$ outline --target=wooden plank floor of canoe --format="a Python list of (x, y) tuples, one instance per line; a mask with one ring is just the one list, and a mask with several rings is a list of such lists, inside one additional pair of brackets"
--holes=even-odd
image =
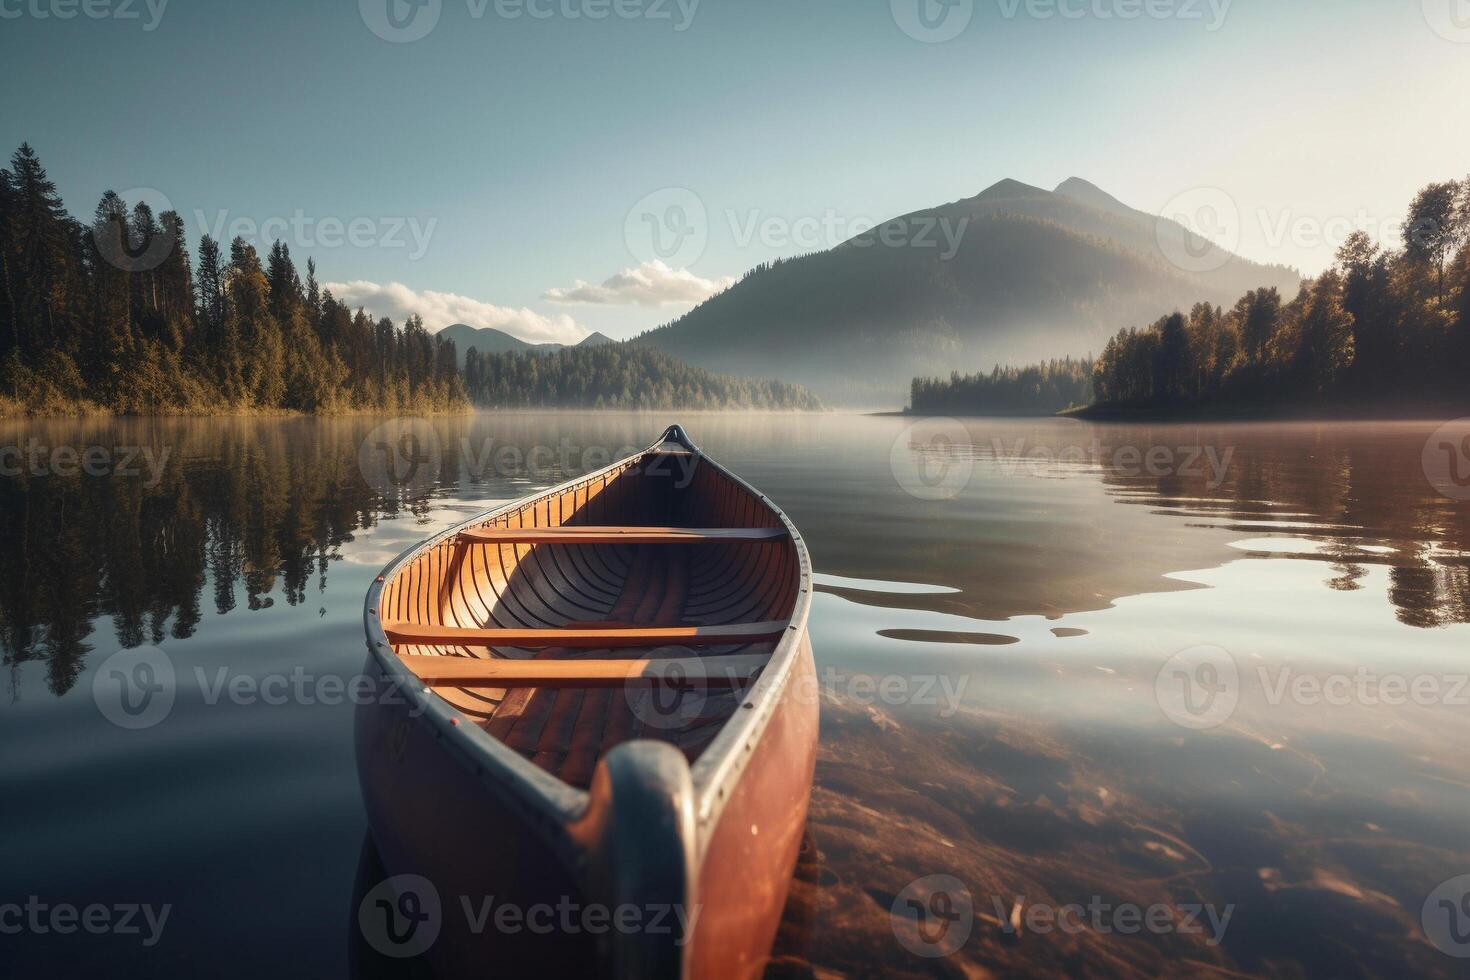
[[(597, 760), (615, 745), (644, 733), (645, 726), (634, 709), (638, 698), (648, 696), (648, 692), (619, 689), (574, 689), (523, 688), (510, 691), (483, 725), (488, 733), (571, 785), (589, 786)], [(683, 615), (689, 584), (688, 558), (685, 550), (639, 545), (619, 597), (608, 614), (609, 620), (639, 625), (677, 624)], [(720, 723), (735, 709), (733, 692), (707, 692), (699, 715), (676, 729), (662, 729), (648, 733), (678, 745), (692, 759), (717, 734)], [(608, 651), (550, 647), (537, 653), (540, 659), (600, 659), (609, 655)], [(670, 650), (670, 656), (688, 653)]]

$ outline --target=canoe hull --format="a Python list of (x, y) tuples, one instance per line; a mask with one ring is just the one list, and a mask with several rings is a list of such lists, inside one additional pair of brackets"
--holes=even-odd
[[(528, 829), (524, 809), (467, 757), (459, 757), (408, 704), (394, 704), (394, 687), (370, 655), (366, 675), (377, 678), (379, 691), (356, 710), (356, 745), (360, 783), (372, 834), (387, 876), (418, 875), (433, 883), (440, 910), (439, 936), (423, 954), (437, 978), (479, 977), (493, 971), (501, 975), (587, 973), (590, 965), (605, 962), (606, 951), (596, 935), (582, 929), (497, 928), (494, 910), (508, 904), (525, 912), (535, 905), (584, 909), (596, 902), (566, 827), (567, 845), (556, 848)], [(746, 767), (708, 833), (697, 876), (694, 940), (688, 944), (686, 975), (693, 978), (759, 976), (780, 922), (805, 823), (814, 769), (818, 729), (815, 668), (809, 639), (803, 637), (796, 663)], [(490, 917), (476, 922), (493, 896)]]
[(790, 681), (748, 765), (714, 827), (700, 870), (697, 902), (703, 907), (695, 933), (689, 973), (692, 977), (748, 977), (761, 975), (780, 922), (805, 826), (814, 770), (819, 725), (816, 677), (812, 649), (805, 636)]
[(592, 934), (548, 935), (524, 929), (498, 929), (492, 917), (480, 928), (465, 915), (466, 900), (478, 916), (486, 898), (526, 908), (539, 903), (586, 902), (582, 883), (567, 863), (540, 835), (528, 832), (524, 815), (471, 760), (456, 753), (435, 728), (409, 706), (392, 704), (395, 689), (369, 656), (366, 675), (378, 678), (378, 696), (356, 708), (355, 735), (359, 779), (370, 829), (387, 876), (418, 875), (432, 883), (440, 910), (440, 932), (423, 955), (437, 977), (448, 978), (498, 975), (529, 975), (528, 970), (577, 970), (598, 959)]

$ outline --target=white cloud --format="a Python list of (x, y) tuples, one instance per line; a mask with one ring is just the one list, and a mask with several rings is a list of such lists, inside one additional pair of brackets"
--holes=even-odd
[(661, 261), (652, 261), (616, 273), (599, 286), (578, 280), (574, 286), (553, 288), (542, 295), (544, 299), (558, 304), (621, 305), (657, 306), (674, 303), (697, 303), (733, 285), (733, 276), (713, 280), (702, 278), (685, 269), (674, 270)]
[(420, 314), (429, 330), (435, 331), (454, 323), (465, 323), (474, 327), (494, 327), (531, 343), (554, 342), (568, 344), (577, 343), (590, 332), (568, 315), (547, 316), (526, 308), (509, 308), (458, 294), (432, 291), (417, 291), (399, 282), (381, 284), (364, 280), (355, 280), (344, 283), (325, 283), (324, 288), (330, 290), (337, 300), (351, 307), (361, 306), (377, 317), (388, 317), (400, 324), (410, 314)]

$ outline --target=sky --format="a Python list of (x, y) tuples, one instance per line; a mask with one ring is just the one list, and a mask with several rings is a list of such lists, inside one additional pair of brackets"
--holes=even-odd
[(573, 341), (591, 330), (625, 338), (673, 319), (759, 262), (828, 247), (888, 217), (971, 196), (1006, 177), (1049, 188), (1075, 174), (1143, 210), (1178, 217), (1248, 257), (1319, 273), (1352, 226), (1389, 238), (1418, 187), (1470, 173), (1470, 0), (321, 0), (0, 0), (0, 141), (6, 154), (25, 141), (36, 149), (73, 215), (88, 217), (105, 189), (179, 211), (194, 249), (199, 235), (280, 238), (340, 296), (383, 316), (420, 312), (434, 329), (459, 319), (537, 340)]

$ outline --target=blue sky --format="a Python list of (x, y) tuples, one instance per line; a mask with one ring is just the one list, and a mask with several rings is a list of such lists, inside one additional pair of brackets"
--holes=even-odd
[[(1470, 172), (1465, 93), (1470, 90), (1470, 5), (1463, 0), (986, 0), (740, 0), (414, 0), (330, 0), (316, 3), (93, 0), (90, 17), (76, 0), (0, 0), (0, 143), (35, 145), (74, 214), (88, 216), (104, 189), (150, 188), (183, 214), (193, 240), (202, 229), (249, 230), (271, 220), (299, 260), (315, 256), (323, 281), (353, 284), (352, 295), (393, 316), (416, 304), (433, 317), (475, 318), (537, 339), (572, 338), (590, 328), (625, 337), (678, 315), (700, 296), (760, 261), (825, 246), (887, 216), (972, 195), (1005, 176), (1048, 187), (1075, 173), (1145, 211), (1223, 191), (1239, 214), (1231, 243), (1250, 257), (1320, 271), (1346, 223), (1389, 228), (1419, 185)], [(651, 254), (636, 210), (650, 194), (659, 215), (698, 223), (692, 247)], [(949, 40), (935, 43), (909, 36), (919, 2)], [(410, 31), (433, 24), (417, 41), (385, 41), (387, 2)]]

